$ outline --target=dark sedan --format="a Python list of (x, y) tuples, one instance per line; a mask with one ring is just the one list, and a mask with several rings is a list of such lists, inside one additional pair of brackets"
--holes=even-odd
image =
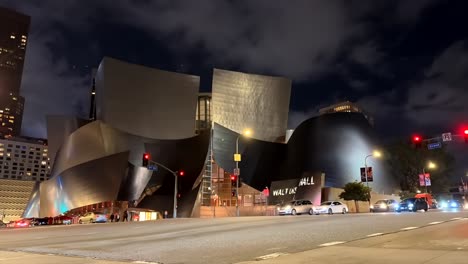
[(397, 212), (406, 211), (411, 211), (415, 212), (419, 210), (422, 210), (427, 211), (429, 207), (427, 202), (422, 198), (409, 198), (402, 200), (396, 208), (395, 208)]

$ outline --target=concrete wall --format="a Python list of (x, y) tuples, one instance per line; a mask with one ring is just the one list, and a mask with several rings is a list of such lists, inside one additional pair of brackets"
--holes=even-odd
[[(322, 189), (322, 201), (336, 200), (344, 203), (348, 206), (349, 212), (353, 213), (357, 212), (356, 205), (355, 201), (346, 201), (338, 198), (340, 193), (344, 192), (344, 189), (327, 187)], [(377, 201), (383, 199), (392, 199), (400, 201), (400, 197), (397, 195), (387, 195), (375, 193), (371, 193), (371, 204), (373, 204)], [(365, 201), (359, 201), (357, 204), (360, 213), (366, 212), (370, 212), (369, 203)]]

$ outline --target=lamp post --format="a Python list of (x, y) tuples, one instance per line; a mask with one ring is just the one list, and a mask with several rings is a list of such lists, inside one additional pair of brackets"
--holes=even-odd
[(239, 205), (239, 184), (240, 176), (239, 167), (239, 163), (241, 160), (241, 156), (239, 153), (239, 139), (241, 135), (247, 136), (247, 137), (251, 135), (252, 133), (252, 131), (248, 129), (245, 129), (242, 134), (239, 134), (236, 139), (236, 151), (234, 157), (235, 164), (236, 180), (236, 216), (238, 217), (240, 216)]
[[(369, 189), (368, 179), (367, 170), (368, 172), (367, 165), (367, 160), (369, 157), (373, 157), (380, 158), (382, 156), (381, 152), (380, 152), (376, 150), (374, 150), (372, 154), (367, 155), (365, 158), (365, 174), (366, 184)], [(369, 191), (369, 204), (370, 202), (370, 189)]]
[[(427, 164), (427, 168), (430, 169), (436, 169), (437, 167), (437, 165), (431, 161), (430, 160)], [(425, 171), (425, 167), (424, 165), (422, 169), (423, 174), (424, 178), (426, 173)], [(428, 190), (426, 183), (424, 184), (425, 186), (425, 191), (427, 194)]]

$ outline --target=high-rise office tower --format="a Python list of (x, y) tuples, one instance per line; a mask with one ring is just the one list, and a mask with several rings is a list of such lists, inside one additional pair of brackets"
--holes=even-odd
[(21, 125), (24, 106), (24, 98), (20, 96), (20, 88), (27, 43), (28, 39), (28, 34), (30, 22), (30, 17), (12, 10), (0, 7), (0, 136), (19, 135), (21, 131)]

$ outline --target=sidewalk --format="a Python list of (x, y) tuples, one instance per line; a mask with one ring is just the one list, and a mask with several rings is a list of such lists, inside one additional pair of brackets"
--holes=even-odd
[(321, 264), (325, 263), (332, 264), (336, 263), (357, 264), (367, 263), (384, 264), (388, 263), (395, 264), (400, 263), (423, 264), (464, 264), (468, 263), (468, 252), (464, 251), (422, 250), (412, 250), (372, 248), (361, 248), (345, 246), (331, 246), (289, 255), (284, 255), (276, 258), (257, 261), (240, 262), (239, 264), (302, 264)]
[[(81, 264), (85, 263), (90, 264), (127, 264), (130, 262), (120, 262), (116, 261), (100, 260), (89, 258), (70, 257), (47, 254), (38, 254), (22, 252), (0, 251), (0, 263), (17, 264), (23, 264), (27, 263), (36, 264)], [(144, 261), (139, 263), (145, 263)]]
[(332, 246), (322, 247), (308, 251), (284, 255), (280, 252), (273, 254), (260, 257), (253, 261), (241, 262), (237, 264), (287, 264), (291, 263), (298, 264), (306, 264), (324, 263), (331, 264), (338, 263), (355, 264), (368, 263), (383, 264), (388, 263), (394, 264), (398, 263), (423, 264), (468, 264), (468, 221), (465, 219), (441, 224), (435, 223), (431, 226), (405, 231), (376, 236), (343, 243)]

